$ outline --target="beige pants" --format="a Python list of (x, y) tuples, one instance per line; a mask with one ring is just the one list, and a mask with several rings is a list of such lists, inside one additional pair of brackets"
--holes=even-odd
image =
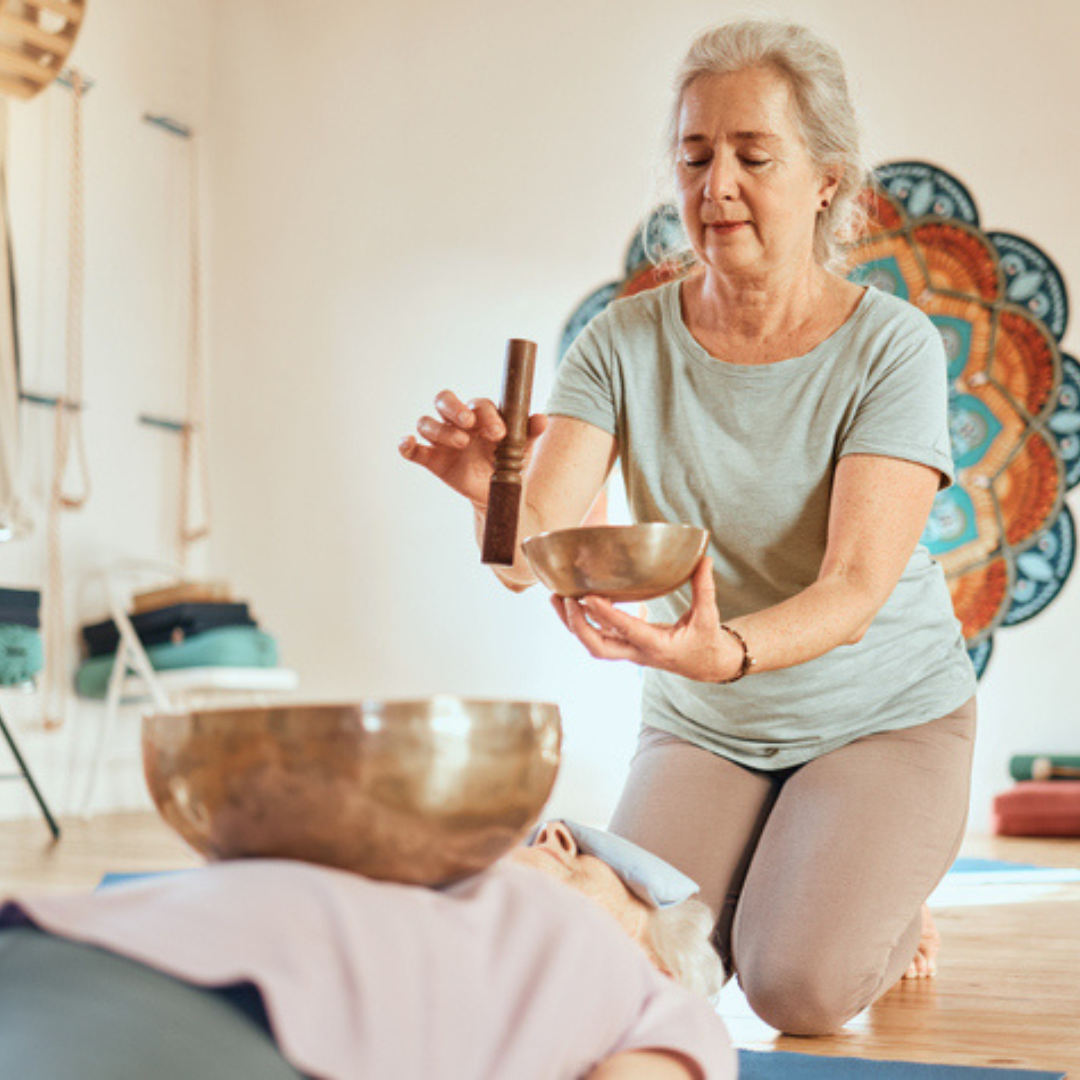
[(729, 972), (735, 972), (754, 1011), (769, 1024), (789, 1034), (822, 1034), (835, 1031), (894, 984), (910, 964), (920, 936), (920, 908), (957, 855), (966, 821), (976, 709), (974, 698), (948, 716), (912, 728), (867, 736), (799, 767), (776, 773), (750, 770), (659, 730), (645, 727), (610, 829), (667, 859), (699, 883), (703, 899), (717, 915), (716, 944)]

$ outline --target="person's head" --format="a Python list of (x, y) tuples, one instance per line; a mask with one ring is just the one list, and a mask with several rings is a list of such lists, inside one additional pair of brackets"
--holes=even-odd
[(687, 899), (667, 907), (656, 908), (635, 894), (612, 867), (602, 859), (581, 850), (570, 829), (561, 821), (552, 821), (541, 826), (530, 845), (517, 848), (507, 857), (513, 862), (531, 867), (570, 886), (596, 903), (614, 917), (632, 939), (639, 943), (656, 966), (682, 985), (709, 998), (716, 996), (722, 981), (722, 968), (711, 942), (713, 920), (707, 906), (694, 899)]
[[(783, 21), (744, 20), (705, 31), (694, 40), (676, 76), (673, 103), (668, 122), (668, 144), (685, 227), (697, 257), (709, 264), (709, 241), (723, 258), (746, 259), (752, 254), (755, 239), (766, 247), (765, 257), (785, 258), (785, 245), (809, 246), (815, 261), (824, 267), (834, 262), (859, 219), (858, 195), (866, 180), (857, 121), (839, 53), (807, 28)], [(736, 224), (724, 236), (723, 222), (746, 223), (741, 235)], [(718, 222), (721, 235), (706, 228)]]

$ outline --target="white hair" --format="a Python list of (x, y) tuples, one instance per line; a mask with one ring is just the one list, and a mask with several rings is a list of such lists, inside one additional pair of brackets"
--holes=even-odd
[(828, 208), (817, 214), (814, 242), (814, 257), (823, 267), (837, 263), (846, 241), (854, 237), (862, 223), (863, 214), (858, 197), (869, 175), (861, 154), (859, 125), (849, 92), (843, 63), (836, 49), (805, 27), (785, 20), (738, 20), (701, 32), (693, 41), (674, 80), (675, 95), (668, 118), (667, 145), (669, 164), (673, 163), (678, 144), (679, 117), (685, 92), (696, 79), (705, 75), (728, 74), (755, 68), (771, 68), (788, 83), (795, 108), (796, 120), (814, 165), (825, 175), (839, 175), (839, 186)]
[(660, 967), (682, 986), (713, 1001), (718, 995), (723, 982), (723, 968), (712, 942), (712, 934), (715, 921), (708, 907), (698, 899), (688, 899), (678, 904), (650, 912), (642, 942)]

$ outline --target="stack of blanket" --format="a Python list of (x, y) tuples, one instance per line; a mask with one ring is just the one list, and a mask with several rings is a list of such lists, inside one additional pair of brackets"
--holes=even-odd
[[(153, 669), (170, 670), (198, 667), (275, 667), (278, 663), (277, 642), (259, 627), (247, 603), (228, 600), (193, 600), (148, 607), (144, 602), (128, 617)], [(120, 644), (120, 629), (113, 619), (81, 627), (81, 633), (86, 657), (76, 674), (76, 689), (85, 697), (104, 698)]]
[(40, 592), (26, 589), (0, 588), (0, 685), (9, 686), (29, 682), (43, 668), (43, 651), (40, 630)]
[(994, 832), (1005, 836), (1080, 837), (1080, 756), (1052, 755), (1017, 755), (1010, 760), (1010, 774), (1015, 782), (1011, 788), (994, 798)]

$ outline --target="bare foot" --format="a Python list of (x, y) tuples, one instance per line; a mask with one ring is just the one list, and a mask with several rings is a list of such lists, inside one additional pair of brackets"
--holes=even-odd
[(936, 959), (940, 946), (940, 935), (932, 918), (928, 906), (924, 904), (921, 910), (921, 934), (916, 953), (909, 967), (903, 975), (903, 979), (916, 979), (932, 977), (937, 973)]

